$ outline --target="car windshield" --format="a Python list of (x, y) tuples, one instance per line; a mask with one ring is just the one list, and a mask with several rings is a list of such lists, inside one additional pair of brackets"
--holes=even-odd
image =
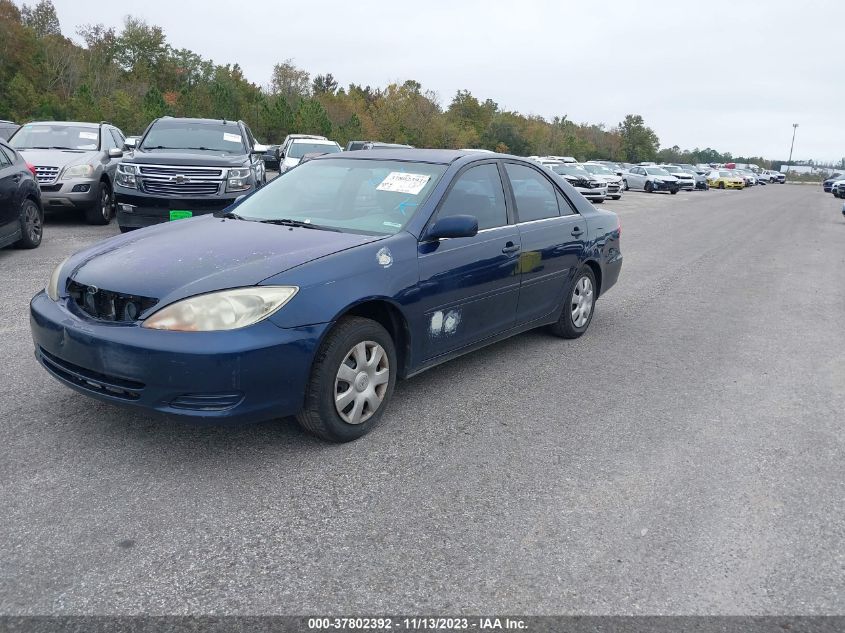
[(726, 171), (720, 171), (718, 172), (720, 177), (731, 177), (732, 175), (730, 172)]
[(246, 199), (233, 210), (237, 215), (249, 220), (273, 222), (290, 220), (308, 225), (355, 233), (391, 235), (403, 229), (426, 199), (447, 168), (443, 165), (401, 161), (336, 158), (310, 161), (284, 174)]
[(648, 167), (644, 169), (648, 175), (656, 175), (669, 176), (670, 174), (665, 170), (661, 168), (657, 167)]
[(615, 175), (612, 171), (602, 165), (588, 165), (583, 165), (583, 169), (593, 174), (602, 175)]
[(556, 173), (562, 175), (569, 175), (590, 179), (590, 174), (583, 168), (566, 164), (552, 165), (552, 170)]
[(168, 122), (155, 124), (149, 131), (144, 139), (140, 149), (147, 150), (167, 149), (180, 150), (200, 150), (233, 154), (245, 154), (245, 147), (239, 126), (231, 124), (197, 123), (180, 123)]
[(294, 158), (300, 158), (306, 154), (311, 153), (336, 153), (341, 151), (341, 149), (336, 143), (320, 143), (298, 142), (293, 142), (290, 147), (289, 151), (287, 153), (287, 157)]
[(98, 127), (66, 125), (60, 124), (28, 124), (21, 127), (8, 143), (18, 150), (31, 149), (58, 149), (81, 150), (98, 150), (100, 138)]

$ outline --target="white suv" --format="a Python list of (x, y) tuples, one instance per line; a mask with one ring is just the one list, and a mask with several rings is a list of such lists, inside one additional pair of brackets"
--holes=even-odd
[(279, 170), (280, 174), (298, 165), (304, 155), (314, 153), (334, 153), (341, 152), (342, 148), (337, 143), (322, 136), (302, 135), (288, 135), (285, 140), (279, 151), (280, 159), (280, 165)]

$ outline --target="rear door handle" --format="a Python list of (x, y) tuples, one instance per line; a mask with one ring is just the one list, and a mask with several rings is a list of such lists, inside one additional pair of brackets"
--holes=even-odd
[(576, 226), (571, 230), (571, 235), (576, 236), (580, 236), (583, 232), (580, 227)]
[(520, 248), (520, 246), (513, 243), (509, 241), (502, 249), (502, 253), (507, 254), (517, 252)]

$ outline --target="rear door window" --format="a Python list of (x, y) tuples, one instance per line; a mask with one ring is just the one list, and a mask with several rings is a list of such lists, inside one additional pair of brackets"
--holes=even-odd
[(554, 187), (548, 179), (538, 171), (529, 166), (511, 163), (506, 163), (505, 168), (511, 184), (516, 205), (517, 218), (520, 223), (533, 221), (555, 217), (559, 215), (557, 197)]

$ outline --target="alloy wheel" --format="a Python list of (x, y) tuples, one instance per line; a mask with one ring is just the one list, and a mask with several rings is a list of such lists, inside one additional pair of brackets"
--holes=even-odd
[(345, 422), (356, 425), (364, 423), (376, 412), (383, 402), (388, 388), (390, 373), (388, 356), (383, 347), (374, 341), (362, 341), (348, 351), (337, 372), (335, 382), (335, 407), (338, 414)]
[(36, 244), (40, 241), (43, 229), (39, 211), (35, 204), (30, 203), (26, 207), (24, 218), (24, 223), (25, 229), (31, 242)]
[(573, 291), (571, 301), (571, 316), (573, 324), (578, 328), (583, 327), (589, 319), (593, 305), (593, 285), (591, 281), (587, 276), (583, 276), (578, 280)]

